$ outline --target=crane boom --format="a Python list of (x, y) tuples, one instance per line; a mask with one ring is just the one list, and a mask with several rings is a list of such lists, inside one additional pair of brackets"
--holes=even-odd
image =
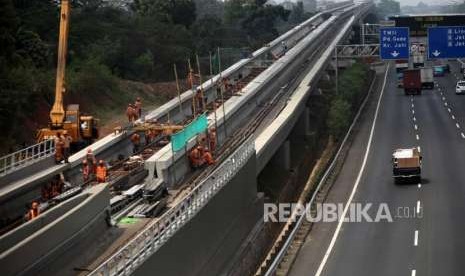
[(57, 70), (56, 77), (55, 98), (53, 106), (50, 112), (51, 125), (54, 127), (62, 127), (65, 116), (65, 113), (63, 103), (63, 93), (66, 91), (65, 82), (66, 58), (68, 41), (69, 19), (70, 9), (69, 0), (61, 0), (60, 24), (59, 39), (58, 49)]

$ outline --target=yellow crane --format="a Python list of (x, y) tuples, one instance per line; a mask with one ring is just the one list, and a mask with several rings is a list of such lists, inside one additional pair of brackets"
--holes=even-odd
[(60, 23), (57, 67), (55, 93), (55, 98), (53, 106), (50, 112), (50, 124), (48, 128), (43, 128), (38, 131), (37, 139), (39, 142), (48, 139), (55, 137), (59, 133), (66, 131), (73, 139), (73, 146), (75, 149), (91, 143), (98, 138), (97, 120), (91, 116), (85, 116), (80, 114), (79, 109), (79, 105), (75, 104), (68, 105), (66, 111), (64, 110), (63, 95), (66, 91), (65, 73), (66, 71), (66, 56), (67, 52), (70, 12), (70, 0), (61, 0)]

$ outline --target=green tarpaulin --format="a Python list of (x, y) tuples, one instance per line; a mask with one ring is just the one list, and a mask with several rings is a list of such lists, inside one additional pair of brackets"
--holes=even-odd
[(185, 147), (185, 146), (190, 139), (203, 132), (207, 129), (208, 125), (208, 120), (205, 113), (199, 116), (182, 130), (171, 136), (171, 140), (172, 146), (173, 151), (178, 151)]

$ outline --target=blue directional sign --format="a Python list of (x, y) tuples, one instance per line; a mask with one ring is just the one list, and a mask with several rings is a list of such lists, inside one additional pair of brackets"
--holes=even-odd
[(409, 27), (380, 27), (380, 53), (381, 59), (387, 60), (392, 59), (409, 59)]
[(458, 58), (465, 57), (465, 26), (453, 26), (449, 27), (434, 27), (428, 28), (428, 54), (429, 58)]

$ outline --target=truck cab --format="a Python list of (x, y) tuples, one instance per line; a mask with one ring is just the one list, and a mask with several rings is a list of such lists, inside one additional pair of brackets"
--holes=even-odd
[(393, 169), (393, 177), (396, 183), (398, 183), (403, 180), (409, 180), (417, 183), (421, 183), (421, 178), (422, 156), (417, 148), (405, 148), (403, 149), (396, 149), (393, 153), (392, 161)]

